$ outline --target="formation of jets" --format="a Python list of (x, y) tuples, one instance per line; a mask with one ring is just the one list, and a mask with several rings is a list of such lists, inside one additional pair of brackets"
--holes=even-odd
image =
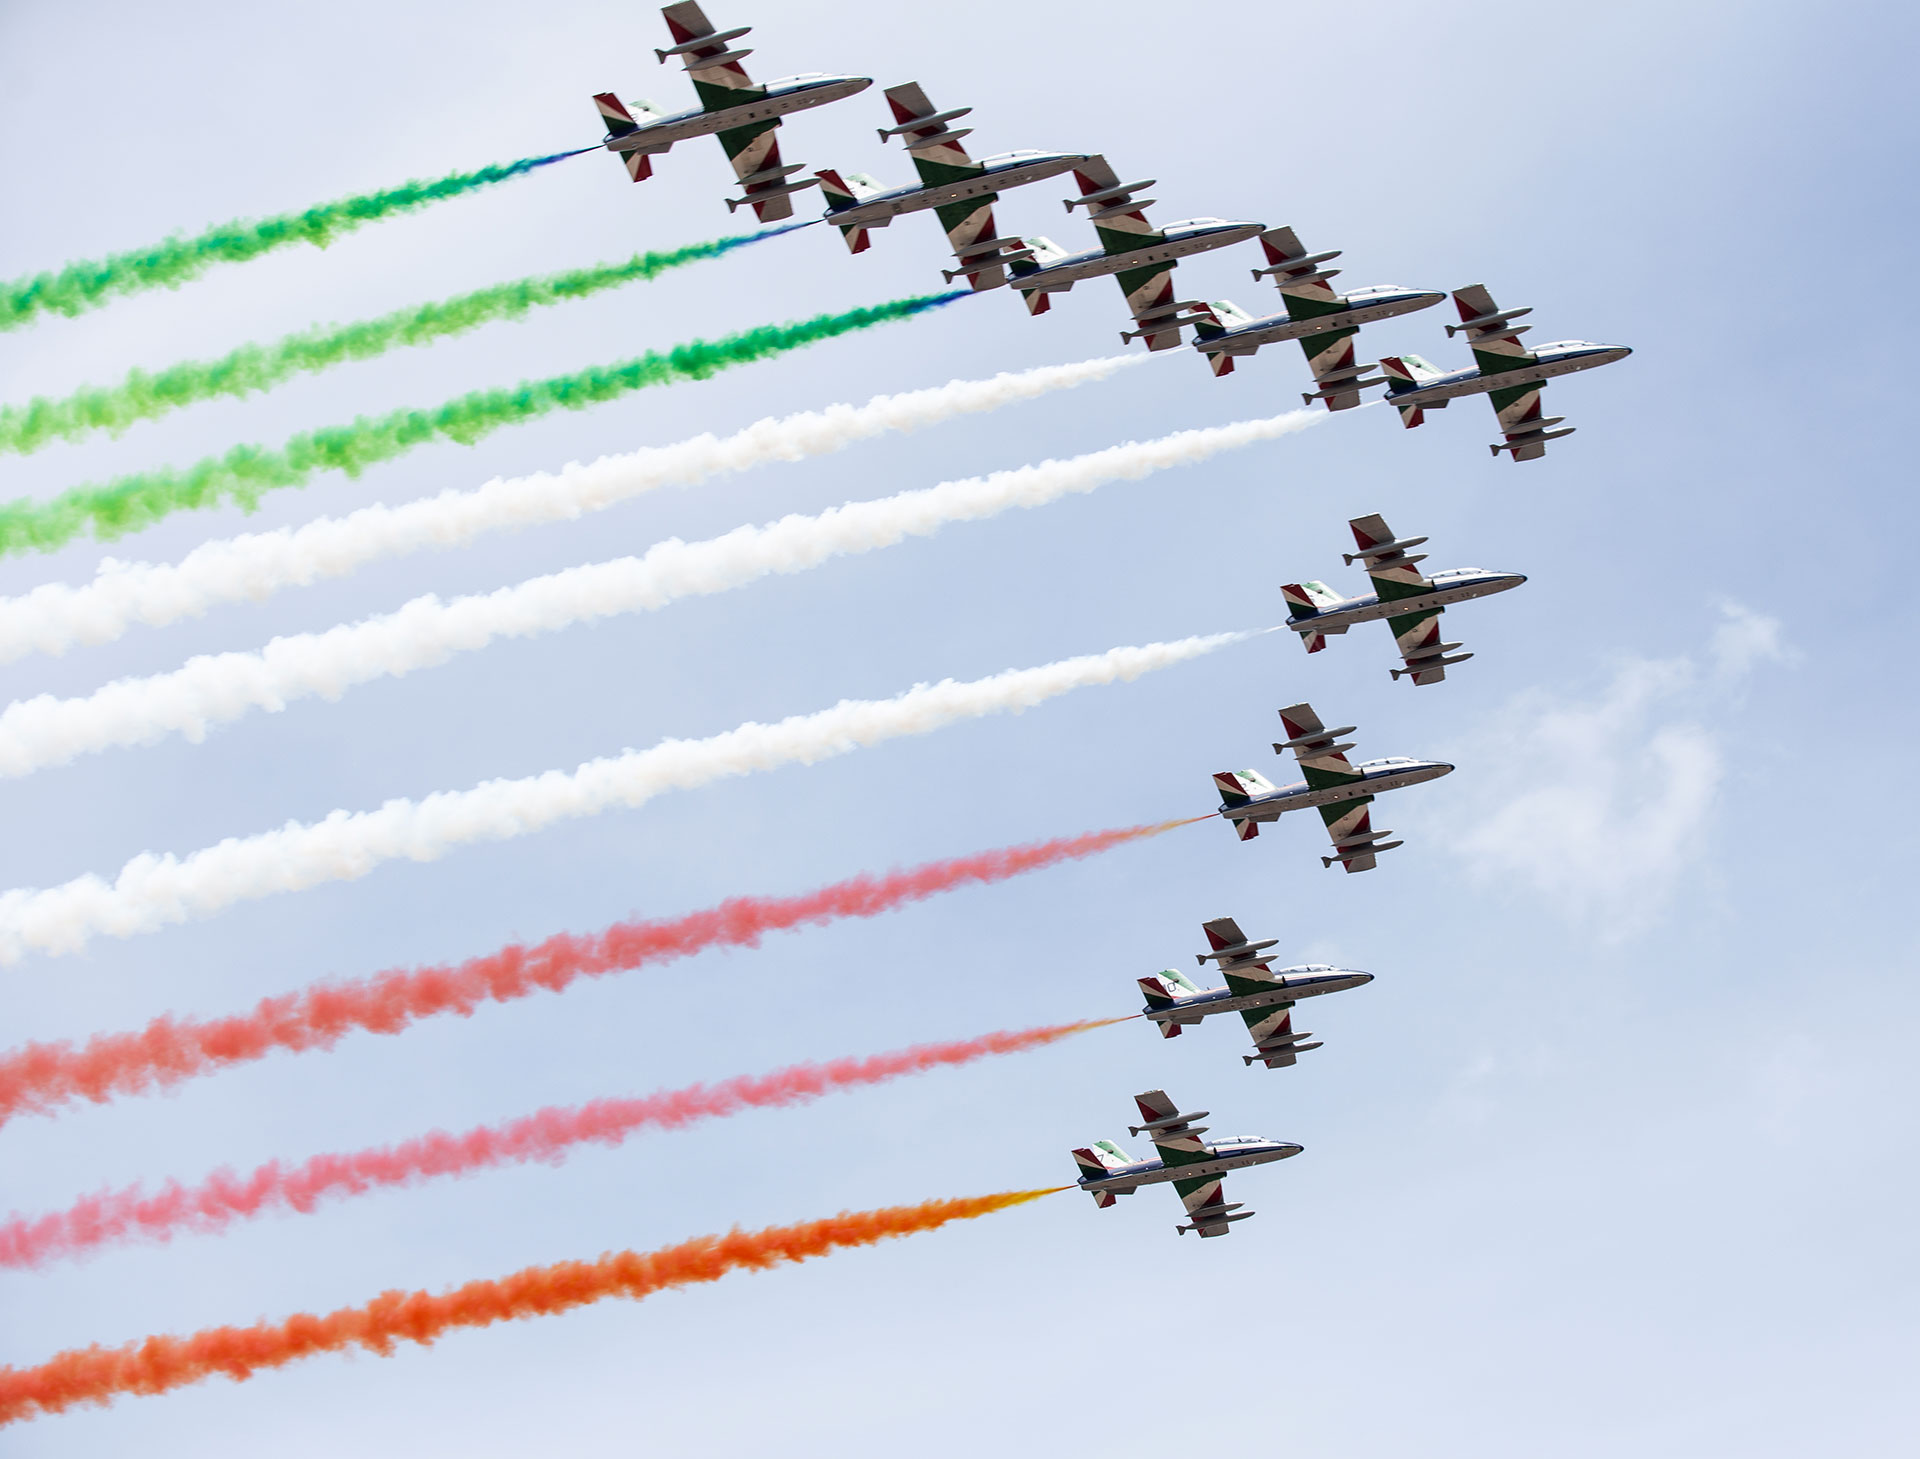
[[(1541, 458), (1550, 442), (1574, 433), (1561, 416), (1543, 416), (1539, 393), (1549, 379), (1624, 359), (1629, 347), (1567, 340), (1528, 350), (1518, 338), (1531, 327), (1511, 323), (1531, 309), (1499, 309), (1481, 283), (1452, 291), (1460, 322), (1446, 332), (1466, 334), (1474, 367), (1447, 373), (1412, 353), (1359, 361), (1354, 342), (1360, 327), (1432, 307), (1446, 294), (1381, 284), (1338, 293), (1330, 282), (1341, 270), (1324, 267), (1342, 251), (1309, 253), (1291, 228), (1205, 216), (1156, 227), (1147, 216), (1154, 179), (1122, 180), (1103, 155), (1019, 150), (974, 161), (961, 142), (973, 129), (953, 126), (973, 108), (936, 109), (916, 82), (885, 89), (894, 124), (877, 129), (882, 142), (902, 139), (919, 175), (919, 185), (888, 188), (863, 172), (783, 163), (776, 134), (786, 117), (856, 95), (872, 86), (872, 78), (813, 72), (756, 84), (743, 64), (752, 49), (735, 45), (752, 27), (716, 30), (695, 0), (662, 9), (673, 44), (655, 50), (660, 63), (681, 58), (697, 93), (698, 108), (672, 113), (607, 92), (593, 97), (605, 126), (604, 147), (622, 158), (633, 181), (649, 178), (653, 159), (684, 139), (712, 135), (719, 140), (742, 191), (728, 209), (751, 206), (762, 223), (792, 218), (794, 194), (819, 186), (827, 206), (820, 219), (838, 228), (854, 254), (870, 248), (872, 232), (911, 212), (934, 210), (956, 259), (943, 276), (980, 292), (1010, 286), (1034, 316), (1048, 312), (1053, 297), (1087, 278), (1115, 277), (1134, 323), (1121, 336), (1156, 351), (1180, 348), (1192, 326), (1192, 346), (1219, 377), (1269, 343), (1299, 342), (1316, 387), (1302, 397), (1336, 411), (1360, 405), (1365, 390), (1381, 386), (1408, 428), (1462, 394), (1488, 394), (1504, 439), (1489, 448), (1518, 462)], [(1180, 260), (1257, 239), (1267, 260), (1252, 276), (1273, 278), (1286, 312), (1256, 318), (1228, 300), (1179, 299), (1171, 275)], [(1068, 213), (1084, 208), (1099, 247), (1073, 253), (1041, 235), (1001, 234), (992, 210), (1001, 193), (1072, 173), (1079, 195), (1063, 200)]]
[[(1351, 409), (1378, 386), (1409, 429), (1459, 396), (1487, 394), (1503, 438), (1488, 449), (1518, 462), (1543, 458), (1549, 443), (1574, 433), (1561, 416), (1543, 415), (1540, 395), (1547, 381), (1624, 359), (1630, 348), (1568, 339), (1530, 349), (1521, 342), (1530, 308), (1500, 309), (1482, 283), (1451, 291), (1458, 319), (1445, 333), (1465, 336), (1473, 366), (1446, 372), (1413, 353), (1360, 361), (1355, 344), (1362, 327), (1435, 307), (1446, 293), (1388, 284), (1336, 290), (1338, 250), (1310, 253), (1292, 228), (1205, 216), (1156, 227), (1148, 218), (1154, 179), (1124, 181), (1101, 154), (1023, 150), (974, 159), (964, 146), (972, 107), (939, 110), (913, 81), (884, 89), (892, 124), (877, 130), (881, 142), (902, 141), (919, 181), (889, 188), (865, 172), (782, 163), (776, 134), (786, 117), (859, 94), (873, 84), (865, 77), (809, 73), (763, 84), (751, 81), (736, 43), (750, 28), (716, 30), (696, 2), (664, 7), (672, 44), (655, 52), (660, 62), (681, 58), (697, 93), (698, 108), (669, 114), (648, 103), (596, 95), (608, 150), (620, 156), (634, 182), (651, 176), (652, 159), (686, 138), (716, 136), (742, 189), (728, 209), (750, 206), (763, 223), (792, 218), (794, 195), (819, 186), (829, 222), (855, 255), (870, 249), (874, 232), (911, 213), (933, 211), (956, 261), (942, 276), (976, 291), (1011, 289), (1036, 316), (1083, 279), (1114, 278), (1133, 324), (1121, 336), (1159, 352), (1190, 344), (1218, 378), (1269, 344), (1299, 343), (1315, 387), (1301, 396), (1332, 411)], [(1391, 677), (1429, 686), (1474, 656), (1441, 636), (1445, 609), (1521, 586), (1525, 575), (1471, 568), (1422, 573), (1424, 537), (1397, 538), (1379, 514), (1349, 520), (1357, 551), (1341, 556), (1367, 573), (1373, 592), (1345, 598), (1316, 579), (1283, 584), (1288, 627), (1311, 655), (1356, 624), (1385, 620), (1402, 663)], [(1449, 762), (1395, 757), (1351, 763), (1353, 725), (1329, 729), (1308, 702), (1279, 710), (1284, 736), (1272, 749), (1294, 755), (1303, 779), (1278, 786), (1252, 769), (1217, 772), (1218, 813), (1244, 842), (1291, 810), (1317, 809), (1333, 845), (1321, 865), (1361, 873), (1402, 843), (1370, 823), (1374, 797), (1449, 775)], [(1291, 1023), (1296, 1002), (1369, 984), (1372, 973), (1320, 964), (1275, 968), (1277, 939), (1250, 941), (1230, 916), (1202, 924), (1222, 985), (1204, 988), (1174, 968), (1139, 979), (1145, 1019), (1169, 1039), (1217, 1014), (1238, 1013), (1254, 1045), (1242, 1062), (1279, 1070), (1322, 1044)], [(1188, 1214), (1177, 1230), (1216, 1238), (1255, 1213), (1222, 1199), (1225, 1174), (1300, 1154), (1300, 1144), (1250, 1135), (1204, 1142), (1206, 1111), (1183, 1112), (1159, 1089), (1134, 1096), (1155, 1158), (1136, 1160), (1105, 1139), (1073, 1151), (1081, 1187), (1104, 1209), (1146, 1184), (1172, 1183)], [(1273, 280), (1284, 311), (1257, 317), (1227, 299), (1178, 298), (1173, 276), (1180, 261), (1257, 239), (1266, 260), (1251, 276)], [(1062, 201), (1092, 224), (1098, 246), (1074, 253), (1041, 236), (1002, 232), (993, 209), (1006, 192), (1070, 174), (1078, 194)]]

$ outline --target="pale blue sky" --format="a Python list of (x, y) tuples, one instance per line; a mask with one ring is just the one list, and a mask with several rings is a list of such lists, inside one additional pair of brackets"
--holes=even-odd
[[(375, 1143), (592, 1097), (1136, 1006), (1133, 978), (1189, 956), (1204, 918), (1231, 913), (1293, 960), (1341, 959), (1378, 976), (1302, 1018), (1327, 1044), (1288, 1072), (1243, 1070), (1237, 1031), (1212, 1026), (1167, 1044), (1128, 1024), (1046, 1051), (664, 1137), (0, 1279), (0, 1360), (268, 1315), (837, 1209), (1071, 1179), (1070, 1146), (1125, 1131), (1132, 1091), (1161, 1084), (1219, 1129), (1302, 1141), (1305, 1155), (1229, 1187), (1262, 1214), (1225, 1241), (1185, 1243), (1165, 1191), (1100, 1212), (1078, 1194), (884, 1248), (631, 1303), (39, 1421), (6, 1434), (8, 1455), (873, 1454), (1274, 1445), (1308, 1456), (1885, 1453), (1913, 1431), (1915, 1120), (1908, 546), (1916, 526), (1906, 459), (1914, 18), (1891, 5), (1284, 6), (980, 8), (741, 2), (756, 76), (845, 69), (975, 108), (973, 146), (1103, 150), (1124, 177), (1156, 176), (1157, 221), (1210, 213), (1293, 225), (1358, 283), (1486, 284), (1538, 332), (1632, 344), (1630, 361), (1551, 389), (1579, 433), (1532, 466), (1490, 461), (1491, 412), (1467, 400), (1408, 433), (1377, 408), (1274, 444), (727, 594), (487, 652), (187, 742), (105, 754), (0, 787), (0, 886), (43, 886), (129, 858), (830, 704), (1125, 644), (1278, 622), (1282, 580), (1359, 581), (1336, 556), (1360, 511), (1432, 539), (1432, 563), (1525, 571), (1528, 586), (1448, 619), (1477, 657), (1435, 690), (1390, 683), (1385, 631), (1355, 632), (1312, 660), (1277, 635), (1123, 686), (319, 889), (0, 974), (4, 1044), (238, 1007), (272, 990), (1028, 839), (1209, 809), (1209, 771), (1268, 760), (1276, 706), (1306, 697), (1374, 754), (1442, 756), (1460, 772), (1381, 808), (1409, 843), (1365, 877), (1322, 872), (1310, 821), (1241, 845), (1215, 824), (999, 887), (232, 1074), (0, 1131), (0, 1207), (39, 1212), (99, 1186)], [(647, 6), (10, 4), (0, 15), (1, 278), (396, 181), (595, 141), (592, 91), (688, 101)], [(1056, 398), (516, 534), (6, 670), (7, 697), (68, 692), (396, 606), (942, 479), (1286, 408), (1305, 386), (1298, 354), (1272, 349), (1223, 382), (1183, 355)], [(718, 147), (690, 144), (638, 188), (592, 155), (476, 198), (0, 338), (0, 398), (11, 400), (492, 282), (730, 232)], [(907, 218), (855, 259), (824, 228), (517, 323), (0, 465), (10, 498), (770, 320), (928, 290), (945, 258), (932, 220)], [(1094, 280), (1035, 321), (1002, 295), (756, 367), (280, 494), (252, 522), (281, 525), (899, 388), (1109, 352), (1124, 321), (1114, 287)], [(789, 125), (787, 159), (909, 179), (875, 91)], [(1180, 293), (1273, 307), (1251, 246), (1182, 266)], [(1368, 330), (1363, 348), (1465, 360), (1436, 311)], [(1088, 242), (1046, 183), (1002, 203), (1003, 229)], [(182, 516), (112, 551), (167, 562), (243, 517)], [(0, 563), (0, 593), (92, 574), (98, 547)]]

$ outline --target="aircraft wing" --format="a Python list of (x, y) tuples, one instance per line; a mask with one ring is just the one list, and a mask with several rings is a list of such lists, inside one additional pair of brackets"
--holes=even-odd
[[(1346, 556), (1348, 562), (1362, 559), (1381, 604), (1431, 594), (1435, 584), (1415, 566), (1425, 554), (1410, 554), (1404, 549), (1426, 539), (1412, 539), (1400, 545), (1381, 516), (1374, 514), (1351, 519), (1349, 526), (1359, 551)], [(1406, 666), (1393, 676), (1409, 675), (1416, 686), (1444, 680), (1447, 653), (1461, 645), (1441, 642), (1440, 607), (1427, 607), (1393, 615), (1387, 620)]]
[(1377, 865), (1376, 852), (1397, 848), (1402, 842), (1380, 840), (1393, 832), (1374, 833), (1370, 820), (1371, 795), (1318, 807), (1333, 846), (1334, 855), (1321, 858), (1325, 868), (1339, 862), (1347, 873), (1354, 873), (1372, 869)]
[(1243, 1057), (1244, 1063), (1262, 1062), (1268, 1069), (1293, 1066), (1296, 1062), (1298, 1053), (1321, 1047), (1319, 1042), (1306, 1042), (1312, 1035), (1294, 1032), (1292, 1024), (1292, 1003), (1242, 1010), (1241, 1015), (1254, 1042), (1255, 1054)]
[(1175, 1228), (1183, 1234), (1190, 1229), (1204, 1238), (1229, 1234), (1232, 1228), (1227, 1216), (1234, 1208), (1224, 1202), (1222, 1177), (1215, 1176), (1191, 1180), (1175, 1180), (1174, 1185), (1190, 1220)]
[[(972, 129), (952, 127), (952, 122), (972, 110), (964, 107), (945, 112), (937, 111), (918, 83), (910, 82), (888, 88), (885, 93), (897, 126), (881, 134), (902, 136), (923, 186), (931, 188), (977, 176), (985, 169), (967, 153), (962, 140)], [(1021, 239), (998, 237), (992, 207), (998, 194), (988, 193), (937, 206), (934, 210), (959, 266), (949, 273), (949, 280), (965, 277), (976, 292), (1001, 286), (1007, 282), (1003, 248), (1024, 249)]]
[[(1101, 154), (1087, 156), (1073, 171), (1082, 196), (1068, 203), (1068, 207), (1085, 206), (1105, 254), (1118, 256), (1143, 249), (1164, 240), (1164, 234), (1149, 222), (1144, 210), (1156, 200), (1134, 196), (1152, 183), (1150, 179), (1124, 183)], [(1192, 322), (1181, 317), (1184, 311), (1207, 308), (1202, 300), (1175, 300), (1172, 279), (1172, 259), (1118, 272), (1115, 276), (1137, 328), (1123, 334), (1123, 340), (1144, 339), (1150, 351), (1178, 348), (1183, 342), (1179, 323)]]
[(1203, 930), (1208, 939), (1211, 948), (1215, 951), (1244, 944), (1248, 940), (1233, 917), (1212, 919), (1202, 924)]
[[(1500, 310), (1483, 284), (1473, 284), (1452, 292), (1461, 323), (1448, 327), (1448, 332), (1465, 334), (1477, 366), (1484, 375), (1495, 375), (1532, 363), (1536, 358), (1517, 338), (1532, 326), (1512, 324), (1513, 319), (1531, 312), (1528, 308)], [(1540, 398), (1542, 382), (1528, 382), (1487, 392), (1503, 435), (1503, 442), (1489, 447), (1494, 455), (1509, 451), (1515, 461), (1540, 459), (1545, 454), (1549, 429), (1565, 418), (1544, 418)]]
[[(741, 63), (751, 48), (732, 49), (731, 43), (745, 33), (745, 29), (717, 32), (696, 0), (664, 6), (662, 13), (674, 42), (673, 48), (657, 52), (663, 62), (671, 55), (682, 56), (704, 112), (723, 111), (765, 94), (765, 88), (753, 82)], [(780, 121), (778, 117), (715, 133), (744, 192), (740, 199), (728, 199), (729, 210), (750, 204), (760, 222), (778, 221), (794, 216), (787, 178), (802, 168), (782, 165), (776, 134)]]

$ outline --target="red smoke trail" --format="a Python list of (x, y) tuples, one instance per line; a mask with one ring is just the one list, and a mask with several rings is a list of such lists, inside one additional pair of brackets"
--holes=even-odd
[(171, 1181), (159, 1193), (147, 1194), (137, 1185), (84, 1198), (66, 1211), (35, 1218), (15, 1216), (0, 1226), (0, 1267), (32, 1267), (54, 1258), (82, 1255), (108, 1244), (131, 1239), (169, 1240), (176, 1231), (212, 1232), (275, 1208), (311, 1212), (322, 1200), (515, 1163), (560, 1160), (572, 1146), (586, 1142), (615, 1145), (642, 1128), (672, 1128), (754, 1107), (786, 1106), (833, 1092), (989, 1056), (1024, 1051), (1125, 1019), (1110, 1018), (983, 1035), (969, 1040), (925, 1044), (894, 1052), (789, 1068), (630, 1099), (605, 1099), (570, 1108), (548, 1108), (502, 1125), (478, 1127), (457, 1135), (437, 1131), (402, 1143), (348, 1154), (324, 1154), (291, 1168), (272, 1161), (243, 1178), (223, 1169), (192, 1188)]
[(611, 1297), (643, 1298), (667, 1288), (714, 1281), (736, 1269), (765, 1269), (989, 1214), (1053, 1193), (1057, 1187), (846, 1213), (824, 1220), (702, 1237), (651, 1252), (622, 1251), (598, 1259), (527, 1268), (502, 1279), (473, 1281), (444, 1294), (387, 1291), (364, 1305), (324, 1314), (299, 1314), (280, 1322), (206, 1329), (186, 1337), (156, 1336), (115, 1348), (92, 1347), (61, 1352), (37, 1368), (0, 1368), (0, 1426), (85, 1403), (105, 1405), (118, 1395), (161, 1393), (220, 1373), (236, 1380), (315, 1354), (357, 1347), (390, 1356), (398, 1339), (427, 1345), (450, 1329), (561, 1312)]
[(865, 874), (795, 897), (742, 897), (678, 918), (617, 924), (595, 935), (560, 934), (530, 948), (517, 944), (462, 963), (380, 973), (370, 978), (315, 984), (301, 992), (264, 999), (248, 1013), (206, 1021), (160, 1016), (138, 1032), (95, 1035), (79, 1047), (67, 1041), (31, 1043), (0, 1056), (0, 1124), (22, 1113), (43, 1113), (79, 1098), (101, 1103), (262, 1058), (276, 1049), (295, 1051), (329, 1047), (350, 1031), (397, 1034), (418, 1019), (446, 1013), (468, 1016), (484, 1001), (509, 1001), (543, 990), (558, 992), (580, 977), (601, 976), (698, 953), (714, 946), (755, 946), (765, 933), (852, 917), (867, 917), (962, 886), (993, 883), (1068, 860), (1083, 858), (1193, 822), (1178, 820), (1074, 836), (935, 862), (878, 876)]

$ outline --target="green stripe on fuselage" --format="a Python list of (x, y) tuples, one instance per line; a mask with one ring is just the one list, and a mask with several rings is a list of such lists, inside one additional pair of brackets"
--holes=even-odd
[(1472, 352), (1477, 367), (1482, 375), (1496, 375), (1537, 363), (1536, 357), (1526, 352), (1515, 354), (1490, 352), (1475, 348)]
[[(1350, 307), (1344, 299), (1320, 300), (1299, 297), (1282, 291), (1282, 296), (1288, 316), (1294, 320), (1311, 319), (1346, 312)], [(1346, 332), (1357, 332), (1357, 328)]]
[(694, 84), (702, 109), (707, 112), (723, 111), (762, 97), (766, 94), (764, 87), (750, 84), (742, 87), (726, 87), (700, 81), (696, 79)]
[(1226, 984), (1232, 996), (1247, 996), (1259, 993), (1272, 991), (1274, 986), (1271, 981), (1251, 979), (1230, 971), (1223, 970)]
[(1157, 230), (1149, 229), (1143, 232), (1115, 230), (1096, 225), (1096, 233), (1105, 252), (1110, 255), (1122, 254), (1154, 246), (1164, 241), (1164, 236)]
[[(1369, 579), (1382, 603), (1430, 594), (1434, 590), (1430, 584), (1408, 583), (1389, 578), (1374, 576)], [(1396, 623), (1402, 620), (1396, 618), (1389, 621)]]
[(924, 159), (914, 155), (913, 162), (924, 186), (935, 187), (966, 180), (981, 175), (985, 169), (977, 163), (960, 166)]
[(1353, 784), (1364, 779), (1363, 775), (1356, 771), (1343, 772), (1323, 770), (1304, 763), (1301, 768), (1306, 782), (1310, 790), (1319, 790)]

